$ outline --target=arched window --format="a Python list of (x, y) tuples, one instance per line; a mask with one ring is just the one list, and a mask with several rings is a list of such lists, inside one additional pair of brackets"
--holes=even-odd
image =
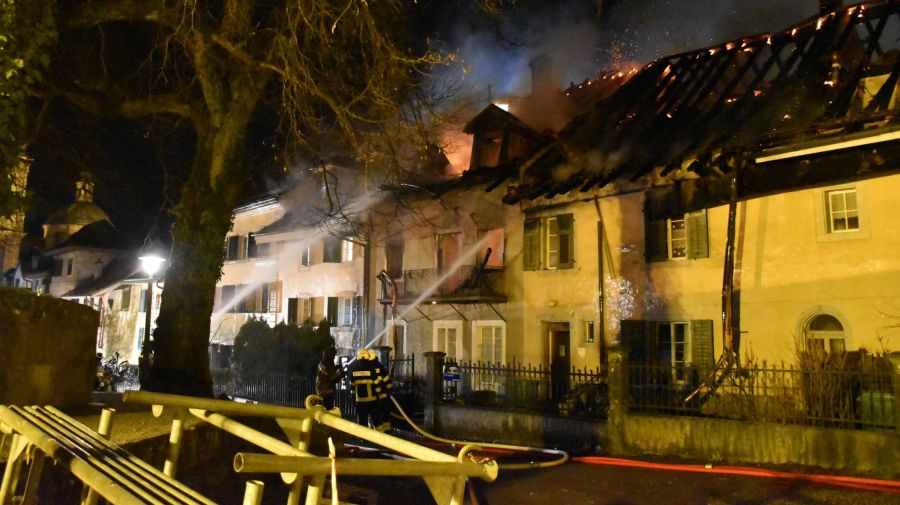
[(807, 348), (810, 350), (816, 350), (833, 353), (840, 352), (844, 352), (846, 348), (844, 330), (838, 319), (833, 316), (826, 314), (819, 314), (809, 319), (806, 325), (806, 336)]

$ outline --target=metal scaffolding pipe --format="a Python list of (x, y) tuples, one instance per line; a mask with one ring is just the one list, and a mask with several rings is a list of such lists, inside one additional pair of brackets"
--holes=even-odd
[[(461, 475), (479, 478), (488, 482), (495, 480), (498, 474), (498, 464), (493, 461), (483, 464), (472, 461), (466, 462), (443, 462), (408, 460), (377, 460), (354, 458), (341, 458), (336, 460), (337, 474), (367, 476), (396, 476), (415, 477)], [(331, 471), (331, 459), (326, 457), (297, 458), (297, 457), (247, 453), (236, 453), (234, 460), (234, 470), (240, 473), (278, 473), (287, 471), (305, 475), (326, 474)]]
[(99, 470), (81, 459), (61, 445), (61, 443), (46, 435), (41, 429), (7, 407), (0, 405), (0, 419), (19, 433), (49, 457), (65, 465), (74, 475), (109, 501), (118, 504), (158, 503), (164, 505), (164, 502), (151, 496), (145, 496), (143, 501), (131, 492), (102, 474)]
[(294, 447), (287, 443), (240, 423), (220, 414), (210, 412), (200, 409), (189, 409), (191, 414), (221, 429), (272, 453), (284, 456), (312, 456), (308, 452)]

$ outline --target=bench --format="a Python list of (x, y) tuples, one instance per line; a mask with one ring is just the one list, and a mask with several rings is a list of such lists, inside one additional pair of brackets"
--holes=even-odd
[[(27, 504), (34, 501), (44, 460), (48, 458), (65, 467), (92, 491), (84, 494), (83, 503), (95, 502), (94, 493), (115, 504), (213, 504), (214, 502), (148, 464), (79, 422), (53, 407), (38, 407), (0, 406), (0, 428), (12, 439), (0, 494), (0, 505), (22, 501)], [(30, 469), (21, 497), (15, 496), (19, 485), (19, 474), (26, 459), (30, 460)]]

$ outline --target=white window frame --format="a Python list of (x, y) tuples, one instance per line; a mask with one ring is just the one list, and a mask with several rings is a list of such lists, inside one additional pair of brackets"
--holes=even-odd
[[(657, 342), (659, 341), (660, 329), (664, 326), (668, 326), (671, 338), (669, 351), (671, 356), (672, 376), (674, 381), (680, 383), (685, 381), (685, 371), (692, 363), (692, 342), (691, 325), (690, 321), (665, 321), (658, 323), (657, 330)], [(684, 341), (680, 343), (675, 340), (676, 333), (675, 329), (677, 325), (684, 327)], [(679, 361), (676, 360), (676, 345), (684, 345), (683, 359)]]
[(298, 304), (297, 313), (298, 323), (301, 324), (308, 320), (312, 320), (312, 314), (313, 298), (309, 296), (305, 296), (303, 297), (298, 297)]
[[(458, 363), (462, 358), (463, 347), (462, 343), (463, 337), (463, 322), (460, 320), (439, 320), (433, 322), (433, 350), (441, 352), (445, 352), (447, 355), (445, 359), (455, 359)], [(443, 345), (439, 345), (439, 334), (441, 330), (449, 330), (452, 329), (456, 331), (456, 340), (454, 348), (454, 352), (451, 356), (446, 340)]]
[(344, 239), (341, 245), (341, 258), (342, 262), (348, 262), (353, 261), (354, 257), (354, 244), (352, 241)]
[[(544, 241), (546, 245), (544, 253), (544, 260), (548, 270), (553, 270), (558, 269), (559, 263), (560, 238), (559, 231), (558, 220), (557, 216), (552, 216), (544, 219), (545, 225), (545, 239)], [(555, 235), (552, 231), (554, 227), (557, 229)], [(555, 260), (551, 259), (555, 253)]]
[(337, 326), (349, 327), (353, 325), (354, 316), (353, 311), (353, 297), (338, 297), (338, 317)]
[[(686, 214), (679, 219), (666, 219), (667, 251), (668, 259), (677, 261), (688, 259), (688, 252), (689, 240), (687, 227), (688, 225)], [(673, 237), (674, 233), (673, 227), (680, 222), (681, 224), (681, 232), (682, 236), (678, 238)], [(683, 254), (675, 257), (675, 246), (677, 240), (682, 244)]]
[[(866, 181), (859, 181), (855, 183), (832, 186), (810, 191), (814, 199), (816, 238), (817, 242), (825, 242), (864, 239), (870, 238), (870, 223), (868, 209), (868, 199)], [(854, 229), (832, 231), (830, 208), (830, 194), (855, 191), (857, 208), (858, 228)]]
[(597, 324), (595, 320), (591, 319), (586, 319), (582, 321), (582, 342), (586, 344), (590, 344), (595, 342), (597, 337)]
[[(859, 207), (859, 196), (855, 188), (844, 188), (824, 191), (826, 215), (826, 223), (828, 234), (847, 233), (852, 233), (860, 230)], [(845, 208), (839, 212), (833, 208), (833, 197), (840, 196)], [(836, 219), (842, 219), (848, 227), (844, 229), (835, 229), (834, 224)], [(850, 209), (847, 204), (847, 195), (853, 194), (855, 202), (854, 208)], [(856, 226), (852, 228), (849, 227), (850, 223), (849, 221), (851, 213), (856, 215)]]
[[(501, 320), (479, 320), (472, 322), (472, 350), (473, 360), (489, 363), (505, 363), (506, 349), (507, 342), (506, 323)], [(500, 339), (500, 348), (499, 359), (488, 359), (483, 355), (482, 334), (482, 330), (486, 328), (493, 328), (496, 333), (497, 329), (501, 332)], [(492, 335), (496, 340), (496, 334)]]

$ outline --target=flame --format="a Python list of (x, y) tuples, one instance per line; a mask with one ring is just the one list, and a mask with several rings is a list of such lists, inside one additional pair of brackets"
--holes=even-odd
[(730, 42), (726, 44), (726, 50), (732, 50), (735, 46), (736, 45), (732, 42)]
[(757, 97), (762, 95), (763, 94), (762, 90), (756, 89), (754, 89), (753, 94)]
[(798, 32), (798, 27), (797, 29), (796, 27), (792, 29), (790, 33), (791, 37), (795, 37)]
[(825, 20), (826, 20), (827, 16), (823, 16), (817, 20), (816, 27), (816, 29), (817, 31), (821, 29), (823, 25)]
[(710, 50), (709, 48), (709, 53), (711, 56), (716, 54), (716, 50), (715, 48), (711, 48)]
[(830, 80), (826, 80), (825, 82), (824, 80), (824, 85), (829, 87), (833, 87), (834, 85), (834, 81)]
[(772, 44), (772, 37), (773, 36), (769, 35), (767, 37), (766, 43), (771, 46)]
[(662, 73), (662, 77), (666, 77), (671, 71), (671, 65), (667, 65), (663, 71)]

